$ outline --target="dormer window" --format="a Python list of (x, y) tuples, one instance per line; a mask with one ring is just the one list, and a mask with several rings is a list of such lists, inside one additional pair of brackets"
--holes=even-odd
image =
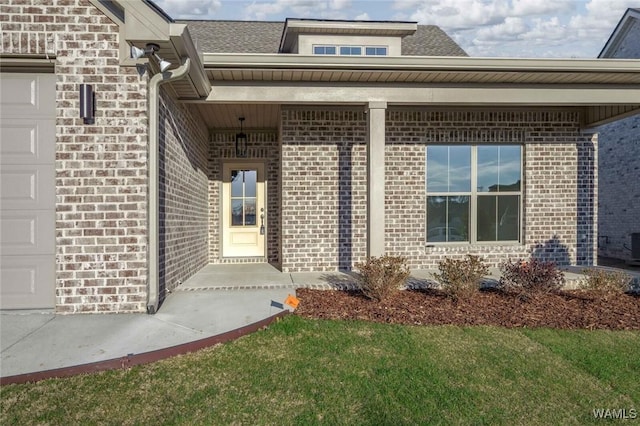
[(359, 56), (362, 55), (362, 48), (359, 46), (341, 46), (340, 49), (340, 55), (355, 55)]
[(417, 22), (365, 21), (322, 20), (306, 19), (295, 19), (287, 18), (280, 42), (279, 53), (285, 54), (371, 57), (376, 56), (397, 57), (402, 55), (402, 38), (413, 35), (417, 30)]
[(386, 56), (387, 54), (387, 48), (385, 47), (367, 47), (366, 46), (365, 51), (366, 56)]
[(314, 46), (314, 55), (336, 55), (336, 46)]
[(313, 45), (313, 55), (330, 55), (353, 56), (363, 56), (363, 52), (365, 56), (387, 56), (388, 52), (388, 48), (383, 46), (356, 46), (348, 45), (344, 46), (326, 45)]

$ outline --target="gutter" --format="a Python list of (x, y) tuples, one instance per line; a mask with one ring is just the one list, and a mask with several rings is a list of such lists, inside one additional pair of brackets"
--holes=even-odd
[(361, 71), (365, 70), (384, 71), (421, 71), (444, 72), (502, 72), (579, 73), (625, 73), (640, 74), (640, 68), (637, 59), (554, 59), (447, 57), (403, 56), (391, 57), (367, 57), (282, 54), (229, 54), (203, 53), (203, 63), (205, 70), (214, 69), (290, 69), (313, 70), (346, 70)]
[(151, 78), (149, 88), (149, 191), (148, 214), (149, 243), (148, 248), (148, 278), (147, 314), (155, 314), (159, 306), (159, 289), (160, 285), (159, 278), (159, 178), (158, 174), (159, 166), (158, 138), (160, 85), (180, 79), (188, 75), (191, 63), (191, 59), (187, 57), (182, 60), (182, 65), (175, 69), (161, 73), (156, 74)]

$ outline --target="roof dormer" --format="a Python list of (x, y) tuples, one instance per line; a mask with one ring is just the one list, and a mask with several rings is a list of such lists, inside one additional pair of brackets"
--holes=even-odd
[(356, 21), (298, 19), (287, 18), (283, 31), (280, 43), (279, 53), (307, 55), (338, 55), (361, 56), (401, 56), (401, 42), (403, 37), (414, 34), (417, 29), (417, 22)]

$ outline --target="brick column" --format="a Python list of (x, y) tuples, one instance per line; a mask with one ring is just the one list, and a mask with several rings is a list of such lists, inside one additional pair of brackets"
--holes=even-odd
[(383, 256), (385, 249), (385, 117), (387, 102), (370, 102), (368, 106), (367, 123), (368, 136), (367, 141), (367, 256)]

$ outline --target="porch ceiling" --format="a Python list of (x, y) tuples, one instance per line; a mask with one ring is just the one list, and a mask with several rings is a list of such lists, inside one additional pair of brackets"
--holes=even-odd
[[(238, 117), (245, 117), (243, 129), (269, 129), (273, 130), (277, 129), (279, 121), (280, 104), (222, 104), (199, 102), (192, 105), (199, 113), (209, 129), (217, 131), (231, 130), (235, 131), (239, 129)], [(583, 113), (583, 126), (590, 128), (609, 122), (612, 117), (623, 118), (640, 112), (640, 105), (610, 105), (594, 107), (574, 107)], [(495, 106), (491, 110), (504, 110), (513, 111), (519, 108), (525, 110), (537, 109), (548, 111), (550, 107), (512, 107), (507, 109)], [(456, 107), (427, 107), (423, 106), (421, 108), (444, 110), (456, 109)], [(411, 106), (398, 106), (396, 108), (414, 108)], [(465, 109), (474, 109), (474, 107), (457, 107)], [(395, 108), (390, 104), (389, 108)], [(336, 107), (330, 105), (327, 107)], [(484, 108), (480, 106), (476, 108)]]
[(210, 130), (223, 130), (228, 129), (239, 130), (239, 117), (246, 117), (242, 127), (245, 129), (276, 129), (278, 125), (278, 116), (280, 109), (280, 105), (274, 104), (222, 104), (198, 103), (193, 105), (198, 111)]

